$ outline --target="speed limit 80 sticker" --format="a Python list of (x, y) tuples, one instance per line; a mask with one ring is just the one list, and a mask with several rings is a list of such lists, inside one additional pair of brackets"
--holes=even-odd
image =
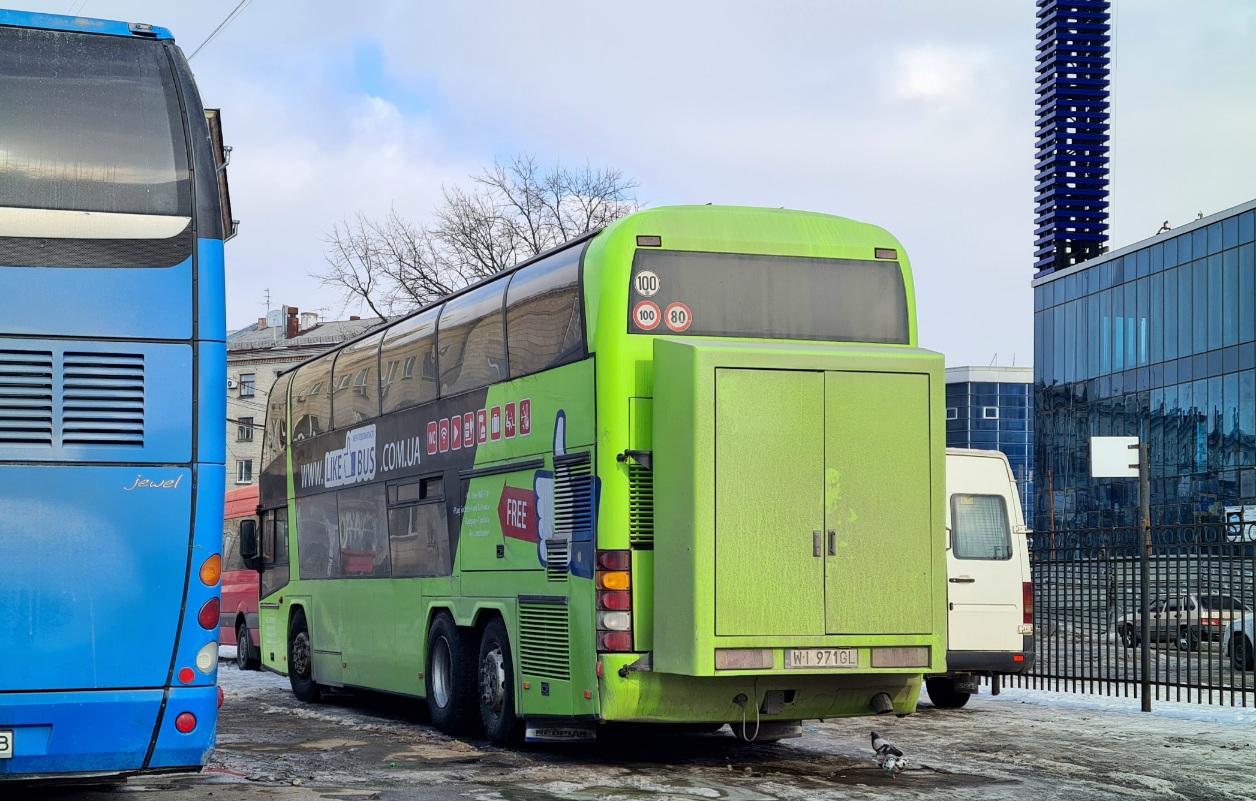
[(674, 332), (679, 333), (686, 331), (690, 326), (692, 322), (692, 311), (686, 304), (679, 302), (675, 302), (668, 305), (663, 313), (664, 321), (668, 328)]
[(657, 304), (647, 299), (636, 304), (633, 310), (633, 320), (637, 327), (643, 330), (651, 330), (658, 326), (661, 316), (660, 310)]

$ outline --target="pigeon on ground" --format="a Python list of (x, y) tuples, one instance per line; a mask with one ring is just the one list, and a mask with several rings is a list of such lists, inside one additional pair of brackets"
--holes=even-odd
[(892, 776), (904, 770), (908, 764), (908, 760), (903, 756), (903, 752), (875, 732), (871, 732), (871, 744), (876, 754), (878, 765), (886, 772)]

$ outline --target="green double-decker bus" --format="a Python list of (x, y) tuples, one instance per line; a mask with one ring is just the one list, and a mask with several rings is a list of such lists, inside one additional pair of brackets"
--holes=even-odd
[(702, 206), (646, 210), (534, 258), (281, 374), (269, 397), (260, 492), (261, 654), (264, 666), (289, 676), (295, 695), (310, 702), (334, 688), (363, 688), (425, 698), (435, 726), (451, 734), (482, 727), (492, 741), (592, 739), (602, 723), (729, 724), (745, 739), (774, 739), (798, 732), (800, 720), (915, 710), (923, 674), (946, 669), (942, 357), (918, 348), (910, 267), (899, 243), (882, 228), (833, 216), (779, 210)]

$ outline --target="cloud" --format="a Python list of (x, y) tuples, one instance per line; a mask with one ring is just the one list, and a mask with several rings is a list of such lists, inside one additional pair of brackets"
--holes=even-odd
[(895, 53), (888, 80), (890, 93), (894, 99), (909, 101), (929, 101), (949, 105), (967, 103), (979, 95), (978, 78), (993, 61), (990, 52), (983, 50), (969, 51), (946, 45), (931, 44), (900, 49)]

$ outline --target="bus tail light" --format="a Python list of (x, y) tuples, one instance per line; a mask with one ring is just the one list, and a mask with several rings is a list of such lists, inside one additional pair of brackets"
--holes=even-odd
[(195, 678), (195, 673), (190, 667), (183, 667), (178, 673), (178, 678), (179, 682), (186, 685), (192, 683)]
[(207, 675), (213, 672), (217, 665), (218, 659), (218, 643), (216, 641), (205, 644), (196, 655), (196, 668), (202, 673)]
[(220, 555), (216, 554), (207, 559), (200, 567), (199, 574), (202, 583), (207, 586), (213, 586), (217, 584), (221, 576), (222, 568), (222, 561)]
[(1032, 582), (1023, 582), (1023, 624), (1034, 624), (1034, 592)]
[(181, 733), (187, 734), (194, 730), (197, 724), (197, 721), (193, 713), (185, 712), (178, 715), (175, 720), (175, 728)]
[(630, 632), (622, 631), (602, 631), (598, 633), (598, 650), (603, 651), (611, 651), (626, 652), (632, 650), (632, 637)]
[(631, 609), (631, 593), (624, 591), (614, 591), (602, 590), (598, 592), (598, 607), (600, 610), (613, 611), (627, 611)]
[(597, 647), (599, 651), (626, 652), (633, 648), (631, 584), (631, 552), (624, 550), (614, 551), (601, 551), (597, 553), (595, 583), (597, 590)]
[(209, 630), (213, 630), (219, 628), (220, 624), (220, 599), (216, 597), (206, 602), (199, 611), (197, 619), (202, 628)]

